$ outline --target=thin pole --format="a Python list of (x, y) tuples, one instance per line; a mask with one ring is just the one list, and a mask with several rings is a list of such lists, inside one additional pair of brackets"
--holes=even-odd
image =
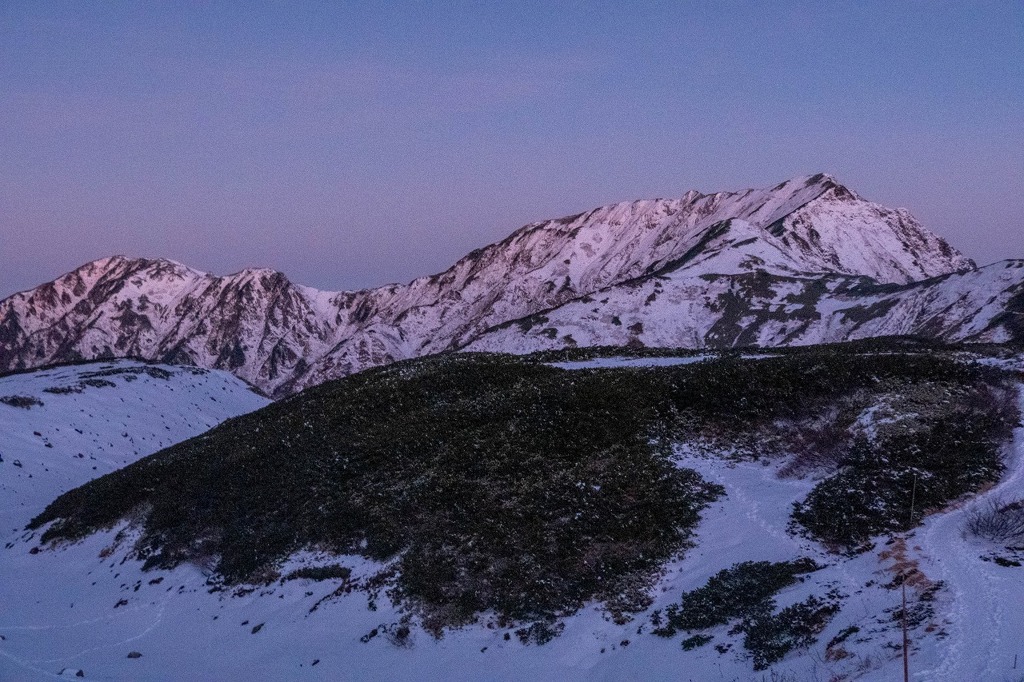
[[(901, 585), (902, 589), (902, 608), (901, 615), (903, 662), (904, 682), (909, 682), (909, 641), (907, 617), (906, 581), (908, 576), (904, 575)], [(911, 527), (913, 526), (914, 512), (914, 508), (916, 500), (916, 489), (917, 475), (915, 471), (913, 482), (909, 521)], [(906, 543), (906, 535), (904, 540)]]
[(902, 619), (903, 653), (903, 662), (904, 682), (909, 682), (909, 642), (907, 626), (907, 607), (906, 594), (905, 577), (902, 587)]
[(911, 526), (913, 525), (914, 511), (916, 500), (916, 493), (917, 473), (915, 472), (913, 481), (912, 490), (912, 494), (910, 510), (910, 522)]

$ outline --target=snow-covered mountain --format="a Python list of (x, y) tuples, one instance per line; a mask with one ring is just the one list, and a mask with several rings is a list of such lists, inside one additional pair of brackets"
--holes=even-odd
[[(905, 209), (892, 210), (865, 200), (830, 177), (822, 174), (790, 180), (768, 189), (707, 194), (691, 191), (680, 198), (620, 203), (564, 218), (527, 225), (500, 242), (472, 252), (443, 273), (364, 291), (324, 292), (293, 284), (279, 272), (249, 269), (227, 277), (212, 276), (171, 261), (114, 257), (92, 262), (52, 282), (0, 301), (0, 371), (73, 360), (127, 356), (225, 369), (277, 396), (323, 381), (391, 361), (465, 347), (495, 348), (508, 337), (510, 352), (525, 345), (518, 336), (494, 331), (498, 326), (568, 304), (572, 315), (596, 292), (612, 291), (627, 306), (632, 293), (659, 286), (671, 281), (675, 294), (658, 306), (640, 305), (645, 328), (678, 326), (695, 308), (717, 305), (726, 282), (803, 281), (815, 291), (848, 282), (900, 285), (975, 269), (973, 263), (915, 221)], [(610, 344), (620, 335), (614, 324), (591, 318), (572, 338)], [(687, 345), (702, 346), (714, 341), (698, 334), (687, 338)], [(763, 333), (733, 334), (736, 343)], [(807, 338), (832, 335), (807, 330)]]
[(1024, 260), (1009, 260), (974, 270), (902, 285), (880, 284), (867, 278), (832, 275), (816, 277), (776, 276), (761, 272), (729, 275), (709, 274), (694, 278), (678, 272), (611, 287), (553, 309), (495, 327), (466, 346), (465, 350), (523, 353), (567, 347), (603, 345), (638, 345), (654, 347), (725, 348), (750, 345), (763, 346), (809, 345), (885, 336), (908, 335), (953, 342), (1002, 342), (1024, 339)]

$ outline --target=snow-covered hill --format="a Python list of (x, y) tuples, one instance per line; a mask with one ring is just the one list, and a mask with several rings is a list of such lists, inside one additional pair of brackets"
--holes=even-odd
[[(920, 225), (904, 209), (892, 210), (862, 199), (828, 175), (796, 178), (767, 189), (707, 194), (691, 191), (681, 198), (618, 203), (569, 217), (526, 225), (501, 241), (469, 254), (445, 272), (398, 285), (353, 292), (324, 292), (293, 284), (284, 275), (268, 270), (250, 270), (217, 278), (171, 261), (114, 257), (92, 262), (47, 284), (0, 301), (0, 371), (82, 359), (131, 356), (228, 370), (274, 395), (284, 395), (322, 381), (388, 362), (467, 346), (487, 330), (615, 286), (633, 287), (638, 279), (669, 276), (686, 279), (694, 296), (685, 305), (699, 304), (701, 276), (763, 273), (783, 277), (815, 278), (826, 274), (869, 278), (878, 283), (899, 284), (972, 269), (974, 264)], [(613, 327), (602, 325), (591, 328), (593, 337), (614, 336)], [(685, 309), (661, 310), (673, 319), (685, 315)]]
[[(0, 377), (0, 543), (20, 533), (30, 519), (59, 494), (183, 440), (199, 434), (229, 418), (263, 407), (270, 402), (229, 373), (198, 368), (165, 366), (124, 360), (53, 368)], [(4, 588), (17, 586), (4, 578)]]
[[(131, 545), (136, 532), (122, 524), (75, 543), (40, 549), (38, 533), (6, 534), (0, 562), (0, 679), (33, 681), (64, 678), (120, 680), (241, 679), (656, 680), (899, 680), (899, 575), (915, 575), (907, 593), (913, 617), (911, 671), (915, 679), (944, 681), (1012, 679), (1024, 613), (1011, 607), (1024, 585), (1024, 570), (1011, 564), (1022, 557), (998, 545), (962, 537), (962, 527), (970, 511), (1001, 495), (1016, 499), (1024, 472), (1024, 428), (1018, 428), (1009, 451), (1003, 482), (966, 504), (935, 511), (906, 540), (877, 537), (873, 549), (852, 555), (831, 552), (823, 545), (793, 532), (791, 509), (811, 491), (818, 479), (783, 475), (785, 460), (743, 462), (678, 443), (673, 461), (724, 487), (726, 494), (704, 511), (691, 549), (665, 566), (648, 609), (630, 622), (618, 623), (594, 604), (567, 618), (561, 635), (541, 646), (521, 643), (513, 628), (488, 617), (436, 640), (417, 628), (406, 638), (397, 635), (403, 616), (383, 594), (373, 600), (359, 590), (346, 595), (334, 581), (291, 580), (225, 590), (201, 561), (166, 570), (143, 571)], [(95, 475), (90, 466), (131, 460), (151, 444), (194, 434), (208, 424), (266, 402), (226, 375), (128, 363), (102, 364), (0, 378), (0, 392), (46, 402), (25, 407), (0, 404), (0, 417), (15, 415), (0, 431), (4, 448), (17, 450), (36, 477), (48, 475), (52, 490)], [(741, 634), (724, 624), (707, 630), (712, 642), (688, 648), (675, 639), (653, 636), (650, 615), (675, 603), (682, 592), (698, 589), (719, 572), (747, 561), (781, 562), (810, 557), (823, 567), (777, 593), (777, 609), (799, 604), (814, 596), (832, 595), (842, 605), (808, 648), (799, 647), (766, 670), (754, 671)], [(280, 571), (341, 560), (360, 579), (381, 567), (361, 558), (303, 552)], [(37, 490), (23, 486), (4, 490), (4, 499), (29, 499), (4, 525), (39, 511)], [(894, 417), (869, 407), (856, 421), (866, 432)], [(598, 363), (569, 365), (574, 368), (636, 366), (636, 361), (605, 359)], [(706, 357), (663, 358), (648, 365), (692, 364)], [(81, 469), (69, 453), (80, 449), (93, 464)]]

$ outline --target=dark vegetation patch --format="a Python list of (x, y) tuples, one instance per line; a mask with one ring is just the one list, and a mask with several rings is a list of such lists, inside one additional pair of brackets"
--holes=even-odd
[[(590, 601), (603, 601), (616, 618), (647, 608), (650, 582), (664, 563), (687, 547), (700, 510), (722, 490), (672, 462), (672, 445), (679, 441), (725, 444), (751, 457), (779, 453), (763, 434), (826, 412), (851, 395), (888, 393), (914, 387), (999, 385), (1001, 371), (962, 363), (944, 355), (875, 344), (805, 349), (751, 362), (726, 354), (719, 360), (676, 366), (640, 369), (558, 370), (542, 362), (586, 357), (593, 349), (519, 358), (484, 354), (455, 354), (397, 363), (322, 385), (239, 418), (62, 495), (30, 524), (34, 529), (52, 521), (43, 541), (80, 538), (136, 514), (143, 527), (137, 550), (147, 567), (170, 567), (185, 561), (216, 561), (216, 570), (227, 584), (276, 580), (281, 561), (298, 549), (314, 548), (387, 562), (369, 589), (384, 591), (434, 632), (471, 621), (491, 610), (504, 622), (539, 623), (528, 639), (540, 643), (545, 628)], [(964, 478), (978, 483), (992, 471)], [(622, 348), (597, 352), (626, 355)]]
[(852, 625), (843, 629), (834, 637), (830, 640), (826, 648), (830, 649), (838, 646), (843, 643), (852, 636), (860, 632), (860, 627)]
[(336, 579), (347, 580), (351, 575), (351, 569), (347, 567), (337, 564), (311, 567), (304, 567), (291, 571), (282, 578), (282, 582), (298, 579), (303, 579), (315, 581), (320, 581)]
[(809, 646), (839, 608), (839, 598), (833, 594), (827, 601), (812, 596), (804, 601), (787, 607), (775, 613), (775, 594), (803, 579), (799, 576), (820, 569), (813, 560), (807, 558), (788, 562), (743, 562), (712, 576), (703, 587), (683, 594), (679, 604), (674, 604), (666, 609), (664, 616), (658, 611), (652, 617), (655, 635), (670, 637), (683, 630), (691, 635), (682, 640), (682, 648), (689, 650), (709, 643), (713, 637), (699, 631), (733, 623), (730, 634), (744, 634), (744, 646), (752, 655), (754, 670), (762, 670), (781, 659), (791, 650)]
[(778, 613), (762, 612), (744, 621), (740, 626), (744, 635), (744, 647), (751, 653), (754, 670), (763, 670), (782, 659), (786, 654), (795, 649), (808, 647), (815, 642), (816, 638), (840, 608), (837, 600), (822, 600), (812, 596), (803, 601), (785, 608)]
[[(86, 373), (81, 376), (85, 379), (95, 379), (100, 377), (117, 376), (123, 376), (127, 377), (132, 376), (145, 375), (155, 379), (168, 380), (173, 376), (172, 372), (157, 366), (149, 365), (140, 365), (142, 366), (118, 367), (108, 368)], [(199, 375), (206, 374), (207, 370), (199, 368), (191, 367), (187, 369), (193, 374)]]
[(43, 389), (44, 392), (57, 395), (61, 395), (81, 393), (86, 389), (82, 384), (71, 384), (73, 385), (50, 387)]
[(997, 480), (1004, 469), (1001, 451), (1020, 419), (1015, 390), (1002, 381), (958, 382), (938, 378), (895, 393), (907, 403), (900, 407), (911, 415), (879, 428), (873, 439), (861, 434), (842, 446), (838, 472), (819, 483), (803, 502), (794, 505), (793, 519), (815, 538), (844, 548), (859, 545), (874, 535), (901, 532), (914, 527), (925, 514)]
[(523, 644), (533, 644), (542, 645), (549, 642), (560, 634), (564, 628), (564, 624), (550, 622), (538, 621), (524, 628), (517, 629), (515, 633)]
[(97, 388), (116, 387), (115, 383), (105, 379), (95, 378), (83, 378), (77, 383), (63, 386), (49, 387), (42, 390), (45, 392), (58, 395), (65, 394), (76, 394), (84, 392), (87, 387)]
[(32, 396), (10, 395), (8, 396), (0, 396), (0, 402), (9, 406), (25, 409), (29, 409), (35, 406), (42, 406), (44, 402)]
[(681, 641), (682, 649), (687, 651), (695, 649), (705, 645), (713, 640), (713, 636), (702, 634), (696, 634)]
[[(722, 358), (739, 358), (752, 353), (785, 356), (820, 356), (824, 353), (854, 355), (877, 353), (914, 353), (938, 355), (948, 359), (959, 353), (970, 356), (1008, 358), (1022, 349), (1011, 344), (945, 343), (922, 337), (908, 336), (891, 336), (809, 346), (770, 347), (710, 348), (699, 349), (689, 348), (614, 346), (594, 346), (541, 350), (518, 358), (527, 362), (558, 362), (584, 360), (602, 357), (683, 357), (711, 355)], [(789, 296), (787, 302), (800, 302), (799, 297)]]
[(742, 562), (711, 577), (703, 587), (683, 594), (679, 604), (672, 604), (666, 609), (663, 620), (660, 613), (654, 616), (655, 627), (654, 633), (663, 637), (670, 637), (681, 631), (698, 631), (729, 623), (734, 620), (748, 618), (765, 609), (772, 610), (774, 594), (800, 580), (799, 576), (820, 569), (813, 560), (807, 558), (789, 562)]
[[(106, 363), (111, 360), (122, 361), (131, 361), (142, 363), (147, 367), (159, 371), (167, 371), (151, 365), (154, 360), (132, 355), (122, 355), (115, 358), (84, 358), (70, 359), (48, 363), (32, 367), (23, 367), (0, 370), (0, 378), (9, 376), (31, 374), (60, 368), (102, 364)], [(145, 368), (138, 368), (109, 366), (96, 371), (101, 372), (112, 370), (116, 373), (134, 373), (140, 370), (145, 372)], [(186, 366), (181, 368), (194, 374), (205, 374), (208, 370), (192, 366)]]
[[(651, 386), (650, 379), (630, 373), (573, 373), (499, 357), (456, 356), (391, 366), (318, 387), (252, 415), (234, 419), (203, 436), (187, 441), (61, 497), (34, 525), (58, 518), (46, 539), (80, 537), (130, 514), (135, 509), (144, 510), (144, 533), (137, 548), (149, 567), (166, 567), (211, 556), (218, 557), (217, 570), (229, 584), (262, 579), (288, 554), (307, 545), (394, 563), (387, 580), (393, 599), (419, 609), (426, 625), (437, 628), (471, 621), (479, 612), (492, 609), (509, 620), (546, 622), (593, 599), (613, 601), (626, 612), (647, 606), (643, 590), (633, 590), (637, 575), (651, 575), (668, 559), (685, 548), (700, 509), (720, 491), (671, 461), (663, 422), (667, 386)], [(634, 605), (617, 603), (629, 591), (639, 595)]]

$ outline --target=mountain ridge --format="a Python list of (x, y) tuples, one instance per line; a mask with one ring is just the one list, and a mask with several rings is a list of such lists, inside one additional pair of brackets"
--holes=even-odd
[(761, 272), (773, 277), (865, 276), (878, 283), (904, 284), (940, 275), (976, 270), (975, 264), (916, 222), (908, 212), (870, 203), (826, 174), (793, 178), (770, 188), (706, 194), (691, 190), (678, 199), (641, 200), (607, 205), (577, 215), (527, 224), (496, 243), (472, 251), (443, 272), (396, 284), (356, 291), (321, 291), (291, 282), (285, 275), (266, 268), (248, 268), (220, 278), (168, 259), (135, 259), (113, 256), (88, 263), (51, 282), (0, 301), (0, 371), (64, 361), (131, 355), (153, 360), (226, 369), (275, 396), (286, 395), (318, 382), (396, 360), (470, 347), (497, 326), (569, 304), (596, 292), (659, 278), (692, 280), (711, 275), (739, 276)]

